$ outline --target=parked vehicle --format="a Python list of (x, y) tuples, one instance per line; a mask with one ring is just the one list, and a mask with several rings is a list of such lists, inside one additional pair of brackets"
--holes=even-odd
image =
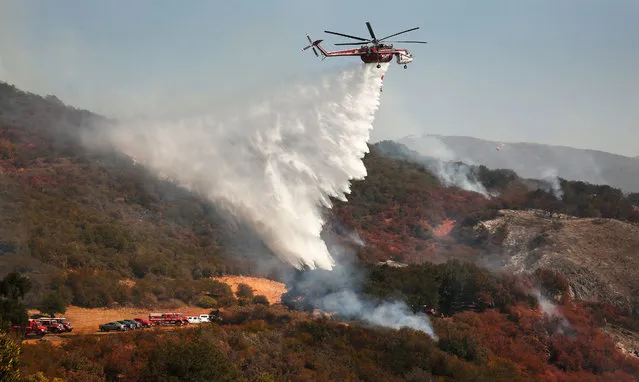
[(149, 320), (141, 318), (134, 318), (134, 320), (142, 325), (142, 327), (151, 327), (152, 325), (152, 324)]
[(122, 320), (130, 325), (132, 329), (138, 329), (142, 328), (142, 324), (134, 320), (128, 319), (124, 320)]
[(149, 320), (152, 324), (157, 325), (184, 325), (189, 323), (188, 319), (181, 313), (149, 313)]
[(41, 324), (36, 320), (30, 318), (25, 326), (19, 325), (12, 325), (11, 329), (13, 332), (20, 333), (24, 336), (36, 336), (41, 337), (47, 334), (47, 328)]
[(36, 320), (38, 323), (46, 328), (48, 333), (59, 333), (66, 332), (65, 326), (58, 322), (58, 320), (54, 318), (41, 318)]
[(138, 328), (137, 327), (137, 323), (135, 324), (133, 324), (127, 320), (118, 320), (117, 322), (125, 326), (126, 330), (130, 330)]
[(58, 322), (64, 326), (66, 332), (72, 332), (73, 328), (71, 322), (66, 318), (62, 317), (59, 317), (55, 318)]
[(188, 316), (187, 319), (189, 323), (193, 324), (200, 323), (202, 322), (200, 318), (201, 317), (195, 316)]
[(99, 326), (100, 331), (104, 332), (115, 331), (123, 331), (127, 330), (127, 327), (126, 327), (122, 324), (118, 322), (108, 322), (110, 323), (103, 324)]
[(210, 322), (210, 318), (208, 314), (200, 314), (199, 317), (201, 322)]

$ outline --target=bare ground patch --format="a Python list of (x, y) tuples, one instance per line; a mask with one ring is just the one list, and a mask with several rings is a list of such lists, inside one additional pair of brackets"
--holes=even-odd
[(225, 283), (231, 286), (234, 293), (237, 291), (238, 284), (243, 283), (248, 285), (254, 289), (254, 295), (265, 295), (271, 304), (281, 303), (281, 295), (286, 292), (286, 287), (284, 283), (279, 282), (263, 278), (244, 276), (239, 276), (227, 275), (229, 276), (217, 277), (215, 280)]

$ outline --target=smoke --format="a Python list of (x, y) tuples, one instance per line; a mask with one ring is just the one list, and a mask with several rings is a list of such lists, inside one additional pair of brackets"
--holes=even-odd
[(347, 318), (357, 319), (375, 325), (398, 329), (406, 327), (421, 331), (436, 339), (436, 336), (426, 314), (420, 313), (414, 314), (403, 301), (386, 301), (376, 304), (374, 302), (365, 300), (350, 290), (344, 290), (327, 295), (316, 301), (317, 305), (323, 310), (336, 313)]
[(398, 142), (405, 145), (410, 150), (412, 150), (421, 155), (427, 155), (430, 157), (444, 161), (456, 161), (461, 159), (455, 152), (438, 137), (429, 135), (420, 135), (422, 136), (409, 135), (398, 140)]
[(549, 323), (552, 325), (552, 331), (554, 332), (570, 334), (574, 331), (568, 320), (560, 311), (556, 305), (551, 300), (547, 298), (537, 289), (533, 289), (532, 293), (538, 300), (540, 309)]
[(397, 157), (406, 158), (414, 162), (422, 164), (437, 177), (442, 184), (447, 187), (453, 186), (461, 189), (478, 193), (486, 197), (493, 196), (477, 179), (473, 172), (473, 168), (465, 163), (459, 162), (457, 156), (439, 138), (425, 135), (419, 138), (412, 135), (397, 140), (398, 145), (379, 145), (380, 149), (387, 155)]
[(453, 186), (469, 191), (480, 193), (486, 197), (492, 196), (481, 183), (475, 177), (472, 173), (472, 168), (468, 165), (474, 162), (466, 158), (461, 158), (445, 144), (442, 140), (434, 136), (424, 135), (420, 137), (408, 136), (400, 139), (399, 142), (406, 145), (410, 150), (422, 155), (426, 155), (433, 159), (425, 161), (427, 167), (438, 179), (443, 184), (448, 187)]
[(434, 160), (427, 166), (436, 176), (440, 182), (446, 186), (454, 186), (469, 191), (475, 192), (484, 195), (486, 198), (492, 196), (486, 189), (471, 173), (471, 167), (465, 164), (457, 162), (446, 162), (439, 160)]
[(346, 200), (351, 180), (364, 178), (367, 174), (362, 158), (368, 150), (367, 144), (375, 113), (379, 104), (381, 77), (388, 68), (387, 64), (378, 69), (373, 65), (355, 65), (266, 92), (256, 99), (234, 99), (203, 115), (175, 120), (152, 120), (123, 123), (101, 129), (99, 139), (110, 143), (159, 175), (202, 195), (252, 226), (273, 252), (297, 268), (305, 267), (331, 269), (335, 263), (320, 235), (324, 221), (320, 209), (331, 207), (330, 197)]
[(361, 268), (356, 266), (347, 256), (339, 256), (342, 260), (331, 271), (321, 270), (315, 270), (299, 272), (287, 281), (287, 292), (282, 297), (283, 303), (292, 308), (303, 308), (308, 309), (312, 307), (328, 313), (335, 314), (337, 318), (365, 322), (373, 325), (398, 329), (406, 327), (421, 331), (429, 335), (432, 339), (437, 339), (427, 314), (421, 313), (413, 313), (403, 301), (395, 300), (380, 300), (362, 293), (362, 286), (365, 282), (366, 276)]
[(563, 190), (559, 182), (558, 173), (556, 169), (547, 169), (541, 174), (541, 179), (549, 184), (551, 188), (553, 195), (559, 200), (563, 199)]

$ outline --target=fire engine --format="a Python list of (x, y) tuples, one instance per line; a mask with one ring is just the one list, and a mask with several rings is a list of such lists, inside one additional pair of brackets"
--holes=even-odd
[(181, 313), (149, 313), (149, 321), (154, 325), (184, 325), (188, 324), (188, 319)]

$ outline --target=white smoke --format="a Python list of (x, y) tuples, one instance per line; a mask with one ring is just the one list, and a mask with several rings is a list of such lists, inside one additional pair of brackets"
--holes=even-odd
[(471, 166), (474, 162), (468, 158), (463, 158), (459, 156), (444, 142), (439, 137), (427, 135), (418, 136), (407, 136), (398, 140), (398, 142), (405, 145), (409, 150), (413, 150), (420, 155), (425, 155), (434, 159), (426, 161), (421, 160), (443, 185), (447, 187), (454, 186), (469, 191), (479, 193), (487, 197), (496, 196), (488, 192), (488, 191), (471, 173)]
[(427, 315), (422, 313), (415, 314), (411, 312), (407, 305), (401, 301), (383, 302), (377, 305), (361, 299), (358, 295), (349, 290), (345, 290), (327, 295), (316, 301), (320, 308), (326, 311), (338, 313), (340, 315), (361, 320), (370, 324), (398, 329), (406, 327), (421, 331), (436, 339), (436, 335), (433, 330)]
[(532, 294), (537, 298), (541, 312), (545, 315), (546, 319), (554, 323), (554, 330), (560, 333), (564, 333), (568, 331), (572, 330), (570, 323), (553, 302), (547, 298), (537, 289), (533, 289)]
[(105, 139), (140, 163), (186, 188), (199, 193), (251, 224), (271, 249), (284, 260), (299, 268), (305, 267), (331, 269), (335, 263), (320, 235), (324, 221), (321, 215), (321, 206), (331, 208), (329, 197), (346, 200), (351, 180), (364, 178), (367, 174), (362, 159), (368, 149), (367, 145), (375, 113), (379, 105), (381, 78), (389, 66), (385, 63), (380, 70), (373, 65), (358, 65), (270, 91), (260, 101), (234, 100), (224, 105), (222, 109), (198, 116), (171, 121), (140, 121), (120, 124), (102, 131)]
[(541, 180), (545, 181), (549, 183), (552, 190), (554, 196), (559, 200), (563, 199), (563, 190), (559, 182), (558, 173), (556, 169), (547, 169), (541, 173)]
[(445, 186), (454, 186), (466, 190), (482, 194), (486, 197), (490, 197), (492, 196), (484, 186), (471, 175), (470, 171), (470, 167), (464, 164), (461, 165), (454, 162), (445, 162), (440, 160), (436, 160), (431, 164), (428, 167), (436, 176), (441, 183)]

